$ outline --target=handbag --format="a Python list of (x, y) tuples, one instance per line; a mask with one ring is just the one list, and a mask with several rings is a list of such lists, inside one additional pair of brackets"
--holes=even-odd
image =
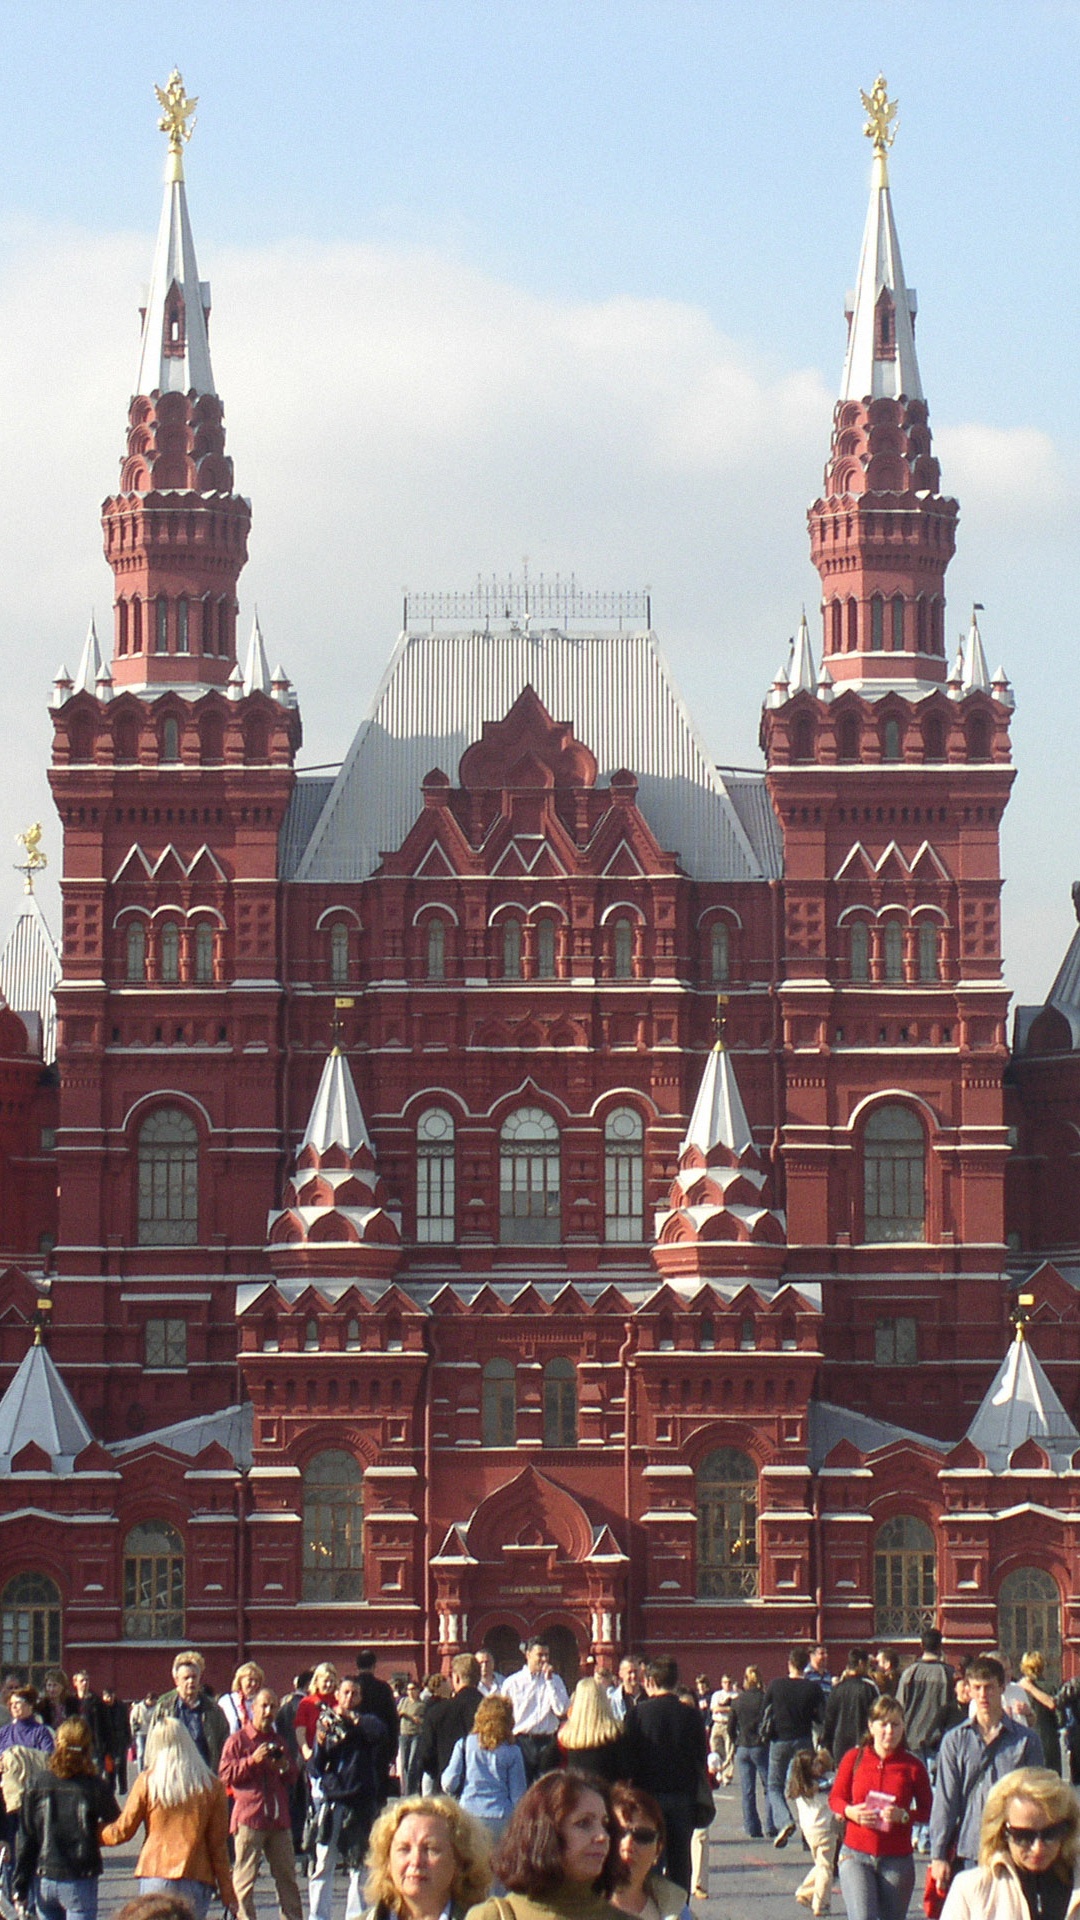
[(694, 1796), (692, 1825), (695, 1830), (706, 1829), (713, 1823), (716, 1813), (716, 1805), (707, 1763), (702, 1762), (699, 1767)]
[[(939, 1920), (948, 1892), (948, 1888), (944, 1893), (940, 1892), (930, 1867), (928, 1865), (922, 1905), (926, 1920)], [(955, 1856), (955, 1851), (950, 1848), (949, 1855), (950, 1862)]]
[(758, 1744), (768, 1745), (776, 1738), (775, 1721), (773, 1703), (767, 1700), (762, 1710), (758, 1724)]

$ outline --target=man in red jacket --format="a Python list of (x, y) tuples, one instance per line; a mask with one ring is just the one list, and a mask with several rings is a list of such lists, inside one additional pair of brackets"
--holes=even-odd
[(229, 1736), (222, 1753), (219, 1774), (232, 1796), (231, 1827), (235, 1844), (234, 1879), (240, 1920), (256, 1920), (254, 1889), (264, 1854), (275, 1885), (282, 1920), (303, 1920), (302, 1901), (297, 1881), (292, 1837), (289, 1787), (296, 1770), (272, 1723), (280, 1702), (272, 1689), (262, 1688), (251, 1704), (251, 1720)]

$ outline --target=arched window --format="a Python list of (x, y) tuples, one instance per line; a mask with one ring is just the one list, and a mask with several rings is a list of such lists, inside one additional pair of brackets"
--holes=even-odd
[(904, 599), (898, 595), (893, 598), (891, 605), (892, 625), (891, 643), (894, 651), (904, 650)]
[(814, 756), (814, 723), (810, 714), (802, 714), (796, 719), (793, 742), (793, 760), (800, 762), (811, 761)]
[(318, 1321), (314, 1318), (310, 1318), (305, 1322), (304, 1339), (304, 1351), (317, 1352), (320, 1348), (320, 1337)]
[(628, 979), (633, 977), (633, 925), (629, 919), (619, 918), (614, 922), (613, 939), (614, 977), (620, 979)]
[(754, 1598), (758, 1591), (757, 1510), (757, 1471), (751, 1458), (727, 1446), (709, 1454), (698, 1469), (696, 1481), (698, 1520), (697, 1568), (697, 1597), (705, 1599)]
[(417, 1240), (428, 1243), (449, 1243), (455, 1239), (455, 1131), (453, 1116), (442, 1108), (430, 1108), (421, 1115), (417, 1128)]
[(576, 1447), (578, 1438), (577, 1415), (577, 1390), (575, 1369), (568, 1358), (558, 1357), (548, 1362), (544, 1369), (543, 1380), (543, 1430), (545, 1447)]
[(711, 978), (714, 983), (726, 982), (729, 978), (730, 966), (730, 939), (729, 928), (725, 922), (716, 921), (710, 930), (710, 968)]
[(179, 723), (175, 717), (169, 717), (164, 721), (162, 739), (162, 757), (165, 762), (177, 762), (180, 757), (180, 740)]
[(125, 598), (121, 598), (116, 602), (117, 612), (117, 650), (119, 655), (126, 655), (128, 650), (129, 622), (128, 602)]
[(168, 651), (168, 608), (167, 601), (164, 595), (159, 595), (156, 602), (155, 639), (155, 651), (160, 654)]
[(605, 1123), (605, 1239), (616, 1242), (640, 1242), (643, 1235), (643, 1150), (644, 1128), (640, 1115), (632, 1109), (620, 1108), (610, 1113)]
[(201, 602), (201, 623), (202, 653), (211, 655), (215, 652), (214, 641), (213, 601), (211, 595), (208, 593), (203, 595)]
[(522, 947), (521, 924), (517, 919), (509, 919), (504, 922), (502, 932), (502, 949), (503, 977), (509, 979), (520, 979), (522, 972)]
[(967, 737), (968, 757), (973, 760), (984, 760), (990, 758), (989, 733), (988, 723), (985, 717), (976, 715), (968, 723)]
[(938, 932), (933, 923), (923, 922), (919, 926), (918, 944), (919, 964), (919, 978), (925, 982), (933, 982), (938, 980)]
[(859, 731), (857, 719), (853, 714), (843, 716), (840, 728), (839, 743), (839, 758), (844, 761), (856, 761), (859, 756)]
[(330, 935), (331, 981), (338, 984), (347, 982), (349, 975), (349, 927), (344, 921), (337, 921), (332, 925)]
[(177, 982), (179, 978), (180, 937), (178, 924), (170, 919), (162, 923), (160, 933), (160, 976), (163, 982)]
[(195, 940), (195, 978), (199, 984), (209, 984), (213, 982), (214, 972), (214, 934), (212, 925), (207, 921), (200, 921), (196, 927)]
[(851, 923), (850, 946), (852, 980), (866, 982), (869, 978), (869, 929), (866, 922), (859, 920)]
[(486, 1447), (513, 1447), (516, 1440), (516, 1394), (515, 1371), (510, 1362), (503, 1358), (494, 1358), (484, 1365), (482, 1379), (482, 1440)]
[(555, 922), (549, 917), (543, 917), (537, 923), (537, 974), (540, 979), (553, 979), (556, 975), (556, 935)]
[(858, 606), (855, 598), (850, 598), (847, 603), (847, 650), (851, 652), (856, 651), (858, 646)]
[(123, 1631), (126, 1639), (182, 1641), (185, 1631), (185, 1563), (183, 1542), (175, 1528), (163, 1521), (147, 1521), (136, 1526), (128, 1533), (124, 1545), (123, 1570)]
[(1023, 1653), (1037, 1650), (1043, 1653), (1047, 1669), (1043, 1682), (1056, 1689), (1060, 1679), (1061, 1645), (1061, 1596), (1056, 1582), (1050, 1574), (1040, 1568), (1024, 1567), (1011, 1571), (1002, 1582), (997, 1600), (997, 1645), (1010, 1659), (1014, 1673), (1018, 1672)]
[(873, 595), (870, 605), (871, 625), (871, 648), (875, 651), (882, 651), (884, 644), (884, 601), (880, 595)]
[(224, 657), (229, 651), (229, 605), (227, 599), (223, 596), (218, 603), (218, 653)]
[(874, 1554), (874, 1634), (891, 1638), (914, 1638), (935, 1624), (936, 1586), (936, 1556), (933, 1536), (929, 1526), (914, 1516), (898, 1515), (886, 1522), (876, 1534)]
[(883, 757), (885, 761), (892, 762), (900, 761), (901, 755), (901, 743), (900, 726), (896, 719), (889, 719), (885, 722), (883, 738)]
[(198, 1238), (198, 1132), (192, 1117), (175, 1107), (163, 1107), (151, 1114), (141, 1126), (138, 1142), (138, 1244), (145, 1246), (194, 1245)]
[(427, 936), (426, 974), (429, 980), (441, 980), (445, 978), (445, 957), (446, 935), (445, 923), (440, 919), (434, 918), (427, 925)]
[(921, 595), (918, 600), (916, 612), (917, 650), (921, 653), (926, 653), (928, 648), (929, 632), (928, 609), (926, 597)]
[(303, 1528), (302, 1598), (306, 1601), (327, 1602), (358, 1601), (364, 1598), (363, 1563), (363, 1494), (361, 1469), (353, 1454), (335, 1448), (316, 1455), (303, 1472)]
[(925, 1234), (925, 1137), (919, 1118), (907, 1107), (892, 1103), (873, 1110), (864, 1130), (864, 1241), (878, 1243), (923, 1241)]
[(834, 600), (831, 604), (831, 651), (837, 653), (842, 650), (843, 632), (843, 614), (842, 603), (838, 600)]
[(179, 654), (187, 654), (190, 650), (189, 602), (186, 597), (182, 597), (177, 601), (176, 618), (176, 649)]
[(15, 1668), (35, 1685), (42, 1687), (47, 1669), (60, 1664), (62, 1637), (61, 1595), (54, 1582), (42, 1573), (27, 1572), (17, 1575), (7, 1582), (0, 1597), (0, 1658), (5, 1668)]
[(884, 948), (884, 973), (886, 981), (895, 982), (903, 979), (903, 928), (898, 920), (890, 920), (885, 923), (883, 944)]
[(501, 1240), (506, 1243), (555, 1244), (561, 1239), (560, 1146), (558, 1128), (550, 1115), (538, 1107), (517, 1108), (503, 1124), (500, 1139), (500, 1204)]
[(136, 594), (133, 598), (132, 605), (132, 652), (137, 653), (142, 652), (143, 638), (142, 603), (140, 597)]
[(132, 919), (128, 924), (126, 935), (126, 971), (128, 980), (134, 982), (144, 980), (146, 971), (146, 933), (145, 924), (142, 919)]
[(937, 717), (931, 717), (926, 721), (924, 736), (924, 746), (925, 758), (929, 761), (941, 761), (944, 757), (944, 728), (941, 719)]

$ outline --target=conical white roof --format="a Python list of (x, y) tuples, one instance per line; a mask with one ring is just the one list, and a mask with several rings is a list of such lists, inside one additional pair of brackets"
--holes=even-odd
[(753, 1139), (730, 1056), (722, 1042), (718, 1041), (708, 1057), (682, 1149), (695, 1146), (706, 1157), (713, 1146), (726, 1146), (737, 1158), (754, 1146)]
[(335, 1144), (351, 1154), (363, 1146), (371, 1152), (371, 1144), (348, 1061), (340, 1049), (334, 1048), (324, 1066), (301, 1148), (312, 1146), (321, 1154)]
[[(885, 155), (879, 152), (874, 159), (871, 192), (856, 286), (851, 301), (848, 345), (839, 399), (861, 401), (868, 398), (923, 398), (914, 340), (915, 293), (906, 287), (892, 208)], [(883, 289), (891, 295), (894, 308), (895, 352), (891, 357), (877, 357), (876, 308)]]
[(244, 672), (244, 692), (248, 694), (257, 691), (270, 695), (273, 685), (258, 618), (256, 611), (253, 620)]
[(84, 691), (95, 694), (99, 675), (103, 665), (103, 661), (93, 616), (92, 615), (72, 688), (73, 693)]
[(789, 696), (801, 691), (815, 692), (817, 679), (808, 625), (804, 609), (796, 636), (793, 642), (791, 659), (788, 671), (788, 686)]
[(991, 682), (975, 611), (973, 609), (970, 628), (962, 649), (963, 657), (961, 675), (962, 690), (965, 694), (975, 691), (990, 692)]
[(76, 1458), (94, 1437), (44, 1346), (35, 1343), (27, 1352), (0, 1402), (0, 1465), (5, 1473), (11, 1470), (11, 1458), (30, 1442), (36, 1442), (49, 1456), (55, 1473), (71, 1474)]
[[(215, 394), (208, 339), (210, 285), (200, 281), (188, 211), (180, 154), (171, 152), (167, 155), (165, 191), (151, 280), (147, 295), (135, 388), (137, 395), (171, 391)], [(174, 283), (183, 297), (183, 314), (179, 340), (166, 339), (169, 295)]]
[(1080, 1448), (1080, 1436), (1026, 1338), (1020, 1329), (968, 1430), (967, 1437), (984, 1456), (991, 1473), (1006, 1472), (1012, 1452), (1027, 1439), (1033, 1439), (1048, 1453), (1051, 1465), (1057, 1472), (1069, 1469), (1074, 1451)]

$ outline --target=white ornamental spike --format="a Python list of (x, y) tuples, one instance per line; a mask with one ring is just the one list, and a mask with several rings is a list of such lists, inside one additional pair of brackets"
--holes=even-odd
[(73, 684), (73, 692), (85, 691), (94, 694), (97, 680), (102, 664), (102, 658), (94, 619), (92, 615)]
[(100, 702), (105, 703), (110, 702), (114, 695), (114, 685), (112, 676), (107, 663), (103, 662), (96, 679), (95, 690), (96, 696)]
[(62, 662), (55, 677), (49, 703), (52, 708), (56, 709), (64, 705), (71, 696), (72, 688), (72, 680), (66, 664)]
[(234, 664), (227, 683), (226, 696), (230, 701), (238, 702), (244, 698), (244, 679), (238, 664)]
[(962, 690), (965, 695), (975, 691), (990, 692), (991, 683), (977, 620), (977, 605), (972, 612), (971, 625), (965, 642), (962, 675)]
[(788, 674), (788, 690), (790, 698), (800, 691), (814, 692), (817, 679), (805, 609), (803, 609), (798, 630), (792, 645), (791, 659)]
[(243, 679), (245, 695), (257, 692), (270, 695), (272, 684), (271, 677), (256, 609), (254, 615)]

